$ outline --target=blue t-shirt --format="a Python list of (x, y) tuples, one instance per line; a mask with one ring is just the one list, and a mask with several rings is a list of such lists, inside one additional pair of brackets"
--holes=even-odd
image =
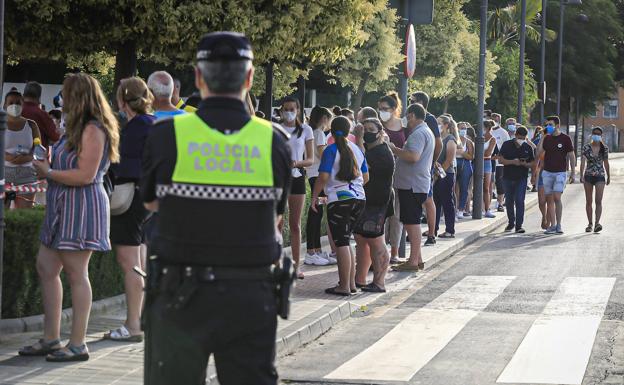
[(153, 114), (156, 119), (159, 120), (173, 117), (177, 115), (183, 114), (187, 113), (183, 110), (181, 110), (177, 109), (179, 110), (169, 111), (155, 111)]
[(340, 156), (336, 142), (326, 147), (323, 153), (319, 167), (319, 172), (329, 173), (330, 177), (324, 190), (328, 198), (328, 203), (342, 200), (355, 199), (366, 200), (364, 187), (363, 174), (368, 172), (367, 164), (364, 155), (359, 147), (350, 141), (346, 141), (355, 157), (356, 163), (361, 172), (352, 180), (348, 182), (337, 180), (336, 177), (340, 167)]
[(434, 115), (428, 112), (426, 114), (425, 121), (433, 133), (435, 138), (439, 138), (441, 136), (440, 133), (437, 120)]

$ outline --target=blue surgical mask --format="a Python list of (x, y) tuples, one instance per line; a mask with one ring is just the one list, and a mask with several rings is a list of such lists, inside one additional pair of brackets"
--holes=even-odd
[(516, 129), (516, 125), (514, 124), (509, 124), (507, 127), (510, 132), (515, 133)]
[(550, 135), (551, 134), (555, 131), (555, 127), (553, 125), (549, 124), (546, 127), (546, 133)]
[(463, 129), (459, 130), (459, 136), (461, 137), (465, 137), (467, 134), (467, 130)]
[(591, 137), (593, 142), (600, 142), (602, 137), (600, 136), (602, 135), (598, 135), (594, 134)]

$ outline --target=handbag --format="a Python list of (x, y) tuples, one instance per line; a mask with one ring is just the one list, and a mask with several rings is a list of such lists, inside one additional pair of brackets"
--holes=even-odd
[(116, 216), (124, 214), (130, 207), (134, 198), (135, 191), (136, 187), (134, 182), (126, 183), (114, 186), (114, 189), (111, 195), (110, 204), (110, 212), (112, 216)]
[(364, 211), (356, 222), (354, 229), (355, 233), (368, 237), (376, 237), (383, 234), (387, 210), (387, 206), (372, 206), (366, 205)]

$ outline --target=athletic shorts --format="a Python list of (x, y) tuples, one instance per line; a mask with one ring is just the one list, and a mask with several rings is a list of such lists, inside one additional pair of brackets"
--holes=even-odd
[(405, 190), (397, 189), (398, 193), (399, 203), (401, 208), (400, 213), (400, 221), (405, 225), (421, 224), (422, 206), (427, 198), (427, 193), (415, 193), (410, 189)]
[(584, 179), (585, 182), (595, 186), (596, 185), (602, 183), (606, 183), (606, 180), (604, 176), (586, 175), (585, 174)]
[(554, 193), (563, 193), (567, 182), (567, 172), (549, 172), (543, 169), (542, 175), (544, 186), (544, 191), (547, 196)]
[(291, 183), (291, 187), (290, 194), (293, 195), (305, 195), (306, 193), (306, 178), (305, 176), (301, 176), (296, 178), (292, 178)]
[(332, 202), (328, 205), (327, 217), (330, 230), (333, 239), (337, 247), (349, 246), (354, 227), (365, 207), (365, 200), (353, 199), (348, 199), (348, 200)]

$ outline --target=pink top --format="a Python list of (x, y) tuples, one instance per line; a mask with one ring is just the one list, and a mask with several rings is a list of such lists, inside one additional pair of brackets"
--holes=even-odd
[[(335, 143), (335, 140), (332, 134), (327, 137), (327, 145), (329, 145)], [(353, 143), (357, 144), (356, 138), (353, 134), (349, 134), (347, 138), (350, 141)]]

